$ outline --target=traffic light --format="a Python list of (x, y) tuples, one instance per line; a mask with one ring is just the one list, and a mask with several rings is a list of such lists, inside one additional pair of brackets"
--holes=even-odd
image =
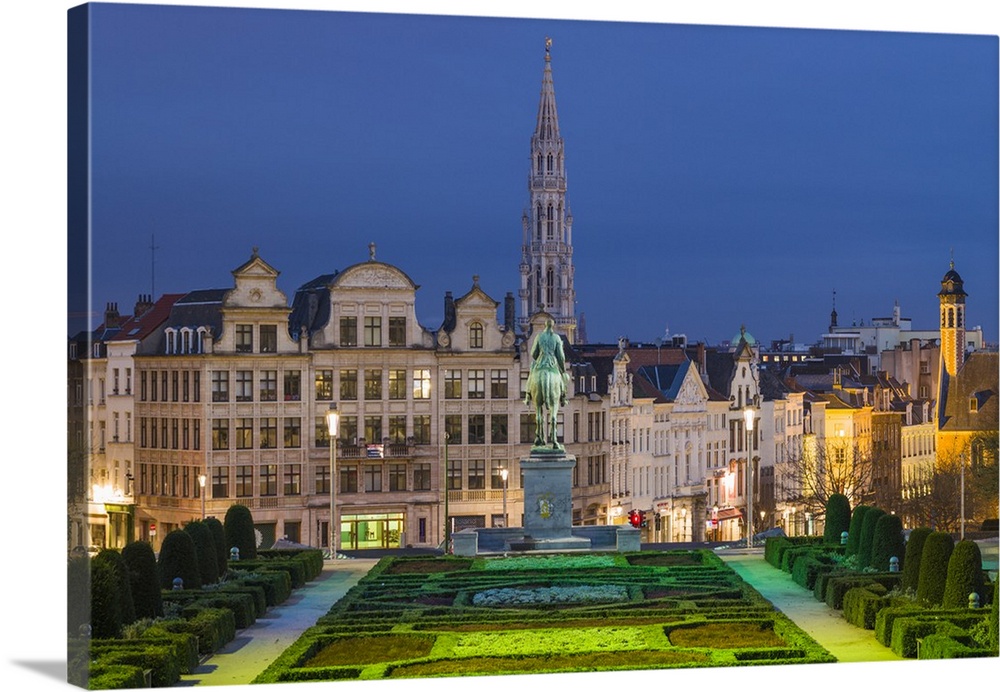
[(629, 513), (629, 524), (635, 528), (639, 528), (642, 521), (641, 512), (633, 509)]

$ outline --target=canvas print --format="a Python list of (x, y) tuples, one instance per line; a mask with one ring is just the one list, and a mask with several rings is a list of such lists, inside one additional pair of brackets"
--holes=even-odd
[(67, 585), (69, 682), (89, 689), (455, 678), (646, 670), (668, 684), (682, 669), (795, 666), (833, 672), (845, 662), (998, 657), (998, 165), (997, 36), (90, 3), (69, 10), (69, 228)]

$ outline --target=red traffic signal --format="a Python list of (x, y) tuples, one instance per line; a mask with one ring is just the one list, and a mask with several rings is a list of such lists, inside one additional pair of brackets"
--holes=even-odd
[(641, 510), (631, 510), (629, 513), (629, 522), (633, 527), (638, 528), (643, 524), (644, 514)]

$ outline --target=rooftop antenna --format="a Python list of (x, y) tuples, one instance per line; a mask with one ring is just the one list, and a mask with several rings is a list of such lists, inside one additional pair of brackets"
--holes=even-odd
[(155, 234), (151, 234), (151, 243), (150, 247), (151, 253), (151, 297), (155, 297), (156, 294), (155, 289), (155, 251), (160, 248), (155, 245)]

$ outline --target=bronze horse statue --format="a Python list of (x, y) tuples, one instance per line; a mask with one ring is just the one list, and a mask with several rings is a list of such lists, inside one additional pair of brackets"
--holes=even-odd
[[(531, 350), (532, 363), (526, 385), (525, 404), (535, 408), (536, 431), (533, 448), (542, 448), (560, 451), (564, 449), (557, 438), (557, 421), (560, 408), (566, 404), (566, 397), (568, 376), (565, 372), (565, 360), (561, 338), (553, 330), (554, 322), (549, 318), (544, 329), (535, 337)], [(547, 410), (547, 417), (543, 412), (543, 408)]]

